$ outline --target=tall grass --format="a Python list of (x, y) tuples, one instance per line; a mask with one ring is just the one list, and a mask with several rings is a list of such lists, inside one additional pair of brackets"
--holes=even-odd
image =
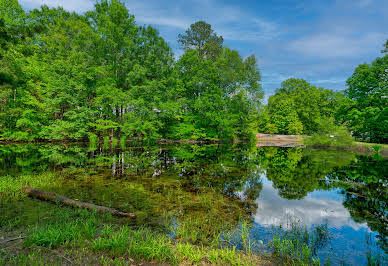
[(175, 256), (170, 248), (171, 240), (165, 236), (153, 233), (150, 229), (142, 228), (135, 230), (131, 229), (128, 227), (122, 227), (116, 231), (112, 231), (112, 227), (106, 226), (102, 231), (100, 236), (92, 242), (92, 249), (99, 251), (103, 251), (108, 252), (112, 255), (122, 255), (126, 254), (138, 260), (143, 259), (150, 261), (156, 261), (160, 263), (168, 261), (175, 262)]
[[(378, 266), (387, 265), (388, 263), (388, 254), (381, 250), (380, 249), (376, 244), (376, 242), (371, 233), (367, 234), (366, 235), (366, 242), (368, 249), (366, 255), (367, 260), (369, 266)], [(376, 251), (378, 252), (374, 251), (373, 250), (378, 250)]]
[(19, 200), (26, 197), (26, 193), (22, 192), (21, 187), (26, 186), (37, 188), (47, 187), (48, 185), (53, 186), (62, 182), (63, 178), (61, 175), (57, 175), (54, 171), (41, 174), (25, 174), (17, 176), (2, 176), (0, 179), (0, 202), (5, 202), (10, 201)]
[(291, 221), (286, 230), (278, 229), (269, 245), (274, 255), (288, 262), (296, 262), (302, 264), (319, 264), (319, 260), (317, 257), (317, 252), (321, 247), (325, 246), (330, 238), (328, 231), (327, 225), (322, 225), (314, 227), (310, 232), (307, 227), (296, 222)]

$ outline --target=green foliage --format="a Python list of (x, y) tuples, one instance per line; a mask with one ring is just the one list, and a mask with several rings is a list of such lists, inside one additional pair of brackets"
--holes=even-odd
[(252, 121), (256, 114), (262, 97), (261, 88), (259, 84), (260, 78), (260, 74), (257, 68), (256, 60), (253, 56), (243, 60), (237, 51), (233, 51), (225, 47), (222, 54), (215, 60), (202, 60), (198, 55), (196, 51), (190, 50), (181, 57), (177, 63), (175, 70), (180, 81), (180, 88), (175, 92), (176, 101), (182, 105), (179, 115), (175, 115), (176, 121), (169, 131), (172, 138), (201, 138), (214, 139), (219, 138), (223, 139), (250, 138), (254, 130), (252, 126)]
[(9, 1), (1, 0), (0, 27), (1, 42), (0, 47), (0, 138), (26, 140), (74, 140), (87, 139), (92, 133), (100, 137), (128, 136), (146, 140), (168, 137), (182, 139), (221, 139), (251, 138), (253, 130), (252, 122), (262, 95), (260, 84), (260, 76), (255, 58), (251, 56), (244, 60), (238, 53), (222, 46), (223, 38), (217, 36), (206, 22), (197, 22), (179, 39), (186, 52), (176, 63), (171, 49), (152, 27), (138, 26), (122, 2), (118, 0), (103, 0), (96, 2), (94, 9), (82, 15), (67, 12), (61, 8), (50, 8), (46, 6), (27, 12), (22, 9), (16, 0)]
[(388, 51), (388, 39), (384, 45), (384, 49), (380, 52), (384, 53), (387, 53)]
[(160, 263), (168, 261), (174, 262), (175, 258), (175, 255), (170, 247), (171, 241), (162, 235), (158, 235), (147, 229), (132, 230), (127, 227), (123, 227), (114, 232), (110, 226), (105, 226), (101, 232), (101, 236), (93, 241), (92, 245), (92, 249), (99, 251), (103, 251), (108, 252), (113, 255), (122, 255), (127, 253), (132, 257), (138, 260), (145, 259), (149, 261), (153, 261), (155, 260)]
[(25, 13), (21, 6), (18, 2), (18, 0), (0, 0), (0, 19), (4, 20), (5, 24), (11, 28), (20, 26), (22, 24), (25, 17)]
[(347, 80), (348, 88), (345, 92), (346, 97), (341, 103), (336, 115), (337, 120), (344, 125), (346, 125), (355, 137), (365, 141), (379, 143), (388, 143), (388, 137), (388, 75), (387, 71), (388, 67), (388, 54), (383, 57), (375, 60), (370, 64), (362, 64), (357, 67), (352, 76)]
[(260, 158), (260, 164), (267, 170), (267, 178), (274, 183), (274, 187), (278, 190), (281, 197), (288, 199), (302, 199), (309, 193), (316, 189), (325, 188), (321, 181), (335, 167), (339, 167), (347, 164), (354, 159), (354, 155), (350, 153), (335, 151), (336, 152), (322, 150), (316, 151), (305, 149), (286, 149), (273, 147), (269, 147), (264, 149), (259, 150)]
[(267, 133), (294, 134), (311, 134), (317, 132), (319, 126), (318, 124), (320, 120), (333, 117), (338, 101), (341, 97), (339, 94), (329, 90), (315, 87), (304, 80), (291, 78), (283, 82), (281, 88), (277, 89), (275, 94), (269, 98), (268, 104), (264, 121), (259, 124), (259, 129)]
[(185, 34), (178, 34), (178, 43), (187, 51), (192, 49), (197, 51), (199, 57), (206, 59), (213, 59), (217, 57), (222, 51), (223, 37), (216, 34), (211, 27), (212, 26), (204, 21), (199, 21), (190, 25), (190, 29), (186, 30)]
[(270, 115), (270, 120), (266, 127), (267, 133), (294, 134), (302, 134), (303, 130), (303, 125), (299, 120), (297, 112), (295, 110), (295, 106), (294, 102), (290, 99), (282, 99), (282, 97), (278, 97), (278, 95), (275, 95), (270, 98), (268, 105), (268, 111)]
[(330, 119), (324, 119), (318, 120), (318, 125), (317, 132), (310, 137), (306, 137), (304, 140), (304, 144), (311, 146), (324, 146), (331, 147), (329, 146), (338, 147), (349, 147), (353, 145), (354, 141), (352, 137), (345, 127), (341, 126), (334, 125), (334, 119), (332, 118)]
[(270, 246), (275, 256), (282, 258), (285, 262), (285, 264), (289, 264), (296, 263), (302, 265), (320, 265), (319, 261), (316, 257), (316, 253), (319, 248), (327, 244), (330, 237), (328, 230), (327, 225), (321, 225), (314, 227), (311, 232), (304, 226), (292, 221), (286, 230), (278, 230), (272, 240)]

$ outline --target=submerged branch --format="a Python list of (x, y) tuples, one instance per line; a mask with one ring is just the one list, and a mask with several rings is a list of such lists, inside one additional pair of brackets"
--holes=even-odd
[(83, 202), (67, 198), (63, 196), (59, 195), (55, 193), (42, 191), (38, 190), (28, 187), (22, 187), (21, 189), (30, 196), (43, 200), (55, 202), (59, 202), (65, 205), (76, 207), (84, 208), (90, 210), (95, 210), (100, 213), (111, 213), (112, 215), (134, 219), (136, 218), (136, 214), (132, 213), (127, 213), (111, 208), (103, 206), (96, 205), (91, 203)]

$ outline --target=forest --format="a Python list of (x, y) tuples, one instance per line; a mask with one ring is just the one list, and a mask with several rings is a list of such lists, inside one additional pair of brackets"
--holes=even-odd
[[(317, 86), (306, 77), (286, 78), (271, 95), (264, 95), (265, 75), (260, 53), (249, 55), (228, 46), (230, 37), (205, 21), (189, 21), (171, 41), (169, 34), (165, 40), (155, 27), (140, 24), (127, 1), (121, 0), (96, 0), (93, 8), (83, 13), (70, 12), (63, 8), (44, 5), (37, 9), (22, 8), (30, 6), (17, 0), (0, 0), (0, 265), (256, 265), (388, 265), (387, 197), (388, 143), (388, 40), (380, 38), (374, 61), (355, 64), (342, 90)], [(286, 12), (295, 15), (290, 7)], [(283, 143), (272, 141), (283, 138)], [(273, 10), (262, 4), (263, 9)]]
[(50, 8), (46, 6), (30, 11), (23, 10), (17, 0), (0, 0), (0, 139), (20, 141), (70, 140), (86, 140), (91, 138), (116, 137), (138, 138), (144, 140), (168, 139), (177, 140), (215, 140), (230, 141), (254, 138), (254, 133), (314, 135), (323, 143), (330, 141), (329, 136), (334, 136), (335, 141), (347, 143), (353, 139), (377, 143), (388, 143), (388, 40), (383, 46), (382, 55), (372, 62), (359, 65), (348, 79), (346, 89), (338, 91), (317, 87), (302, 79), (292, 78), (285, 81), (268, 100), (268, 104), (263, 103), (264, 94), (261, 85), (261, 78), (258, 61), (254, 55), (243, 58), (238, 51), (225, 47), (222, 36), (216, 33), (209, 24), (203, 21), (196, 22), (176, 38), (184, 52), (179, 58), (174, 55), (173, 50), (154, 28), (137, 24), (135, 18), (120, 0), (104, 0), (96, 2), (94, 9), (83, 14), (71, 13), (61, 8)]

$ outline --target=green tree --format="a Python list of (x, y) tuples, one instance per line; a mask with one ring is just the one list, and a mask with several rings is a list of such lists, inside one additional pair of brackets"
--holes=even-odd
[(327, 146), (346, 147), (350, 147), (353, 143), (353, 139), (347, 129), (343, 126), (335, 125), (333, 116), (325, 119), (318, 120), (318, 127), (316, 132), (312, 134), (312, 136), (305, 139), (304, 144), (311, 146)]
[(89, 136), (114, 137), (122, 135), (146, 139), (166, 138), (225, 139), (248, 138), (252, 136), (254, 120), (259, 109), (262, 92), (256, 58), (252, 56), (243, 59), (238, 52), (222, 47), (222, 37), (218, 37), (206, 22), (195, 23), (180, 39), (187, 49), (184, 55), (176, 62), (171, 49), (154, 28), (137, 25), (133, 16), (128, 11), (124, 3), (118, 0), (98, 0), (93, 9), (84, 14), (70, 13), (61, 8), (44, 7), (24, 13), (17, 1), (0, 1), (2, 9), (0, 20), (1, 49), (0, 62), (0, 137), (8, 139), (29, 140), (44, 139), (69, 140), (84, 139)]
[(177, 98), (176, 101), (181, 105), (179, 113), (175, 114), (176, 120), (175, 124), (171, 128), (172, 137), (177, 138), (206, 138), (210, 139), (219, 138), (225, 139), (246, 138), (250, 138), (253, 132), (252, 121), (260, 103), (262, 92), (260, 85), (260, 76), (255, 58), (251, 56), (244, 60), (240, 56), (237, 51), (233, 51), (224, 47), (224, 52), (215, 60), (202, 60), (196, 51), (190, 50), (184, 53), (175, 66), (175, 70), (180, 81), (175, 94)]
[(303, 125), (300, 121), (297, 113), (295, 109), (295, 105), (292, 99), (279, 97), (279, 94), (269, 98), (268, 106), (268, 110), (271, 115), (268, 123), (265, 128), (267, 132), (272, 134), (276, 133), (283, 134), (301, 134), (303, 131)]
[(318, 120), (333, 117), (341, 95), (329, 90), (315, 87), (304, 80), (291, 78), (283, 82), (281, 88), (277, 89), (275, 94), (269, 98), (267, 109), (269, 118), (266, 126), (261, 126), (267, 133), (298, 134), (304, 133), (307, 134), (311, 134), (318, 131)]
[(332, 172), (335, 167), (340, 167), (348, 165), (354, 158), (354, 154), (347, 152), (293, 148), (266, 147), (258, 149), (258, 158), (260, 166), (265, 169), (267, 178), (273, 182), (275, 188), (279, 189), (279, 195), (284, 198), (291, 199), (302, 199), (310, 192), (321, 189), (332, 189), (325, 181), (326, 176)]
[(213, 59), (217, 57), (222, 51), (223, 38), (215, 33), (210, 24), (209, 24), (204, 21), (199, 21), (190, 25), (190, 28), (186, 30), (185, 34), (178, 34), (178, 41), (186, 51), (191, 50), (196, 50), (200, 58)]
[(384, 50), (383, 48), (382, 53), (387, 53), (388, 51), (388, 40), (387, 40), (384, 46)]
[(388, 252), (388, 247), (387, 212), (386, 214), (387, 206), (387, 184), (386, 173), (388, 168), (387, 161), (383, 159), (376, 159), (370, 156), (360, 155), (356, 159), (346, 166), (336, 167), (328, 176), (334, 186), (342, 189), (345, 196), (343, 205), (348, 209), (350, 214), (355, 221), (359, 223), (367, 223), (370, 229), (379, 233), (377, 237), (379, 243), (384, 250)]
[(25, 13), (18, 1), (19, 0), (0, 0), (0, 19), (4, 20), (5, 24), (9, 26), (10, 28), (19, 27), (23, 24), (24, 24), (25, 14)]
[(348, 88), (344, 91), (348, 99), (344, 99), (341, 103), (336, 115), (339, 122), (345, 125), (351, 130), (353, 135), (360, 139), (372, 142), (388, 143), (388, 71), (388, 54), (383, 57), (375, 59), (371, 64), (363, 64), (358, 66), (351, 77), (347, 81)]

